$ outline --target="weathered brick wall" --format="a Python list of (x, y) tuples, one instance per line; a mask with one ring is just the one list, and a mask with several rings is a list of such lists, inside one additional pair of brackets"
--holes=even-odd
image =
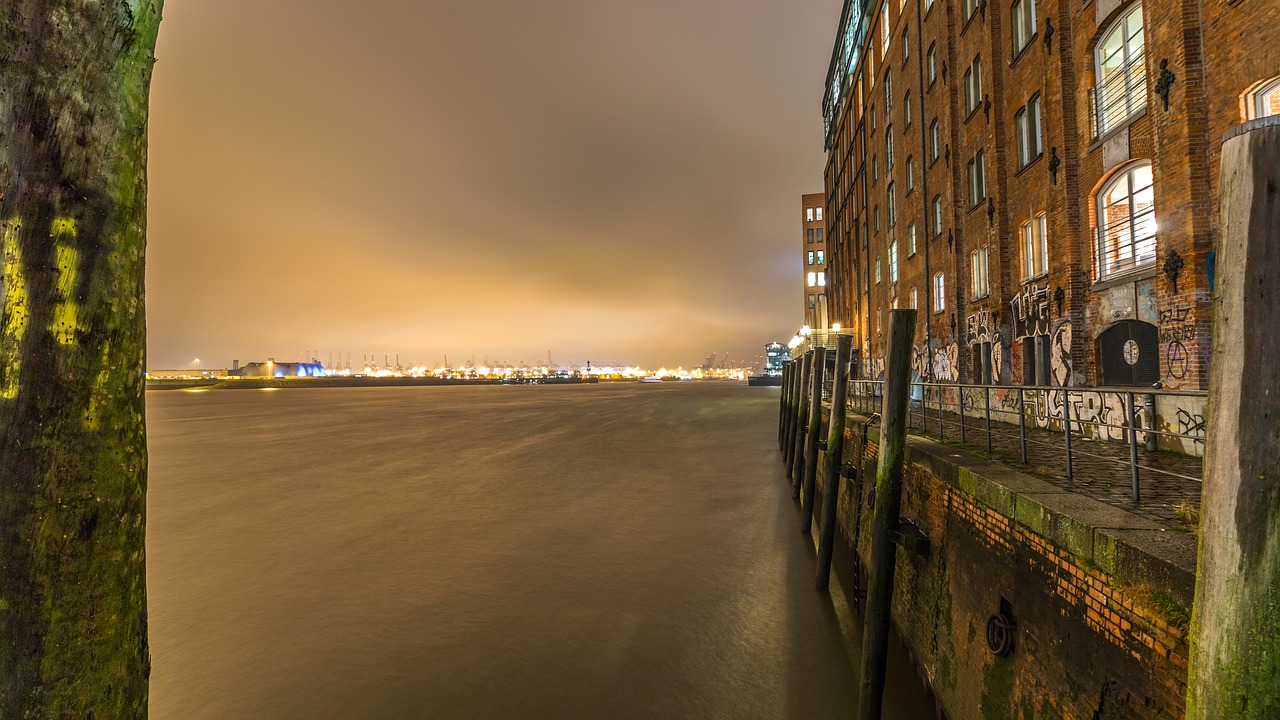
[[(913, 438), (908, 445), (902, 513), (929, 538), (930, 551), (922, 556), (899, 549), (894, 598), (894, 621), (950, 720), (989, 720), (1045, 718), (1182, 718), (1188, 653), (1185, 619), (1191, 600), (1191, 573), (1146, 540), (1161, 536), (1158, 529), (1117, 509), (1104, 507), (1000, 466), (962, 456), (947, 447)], [(838, 506), (842, 538), (863, 557), (869, 557), (877, 434), (873, 428), (862, 458), (866, 483), (842, 478)], [(1017, 624), (1013, 652), (998, 658), (987, 648), (987, 619), (1002, 610), (1002, 602)], [(859, 457), (861, 426), (854, 422), (844, 444), (845, 459)], [(1185, 554), (1190, 539), (1183, 537), (1171, 545)]]

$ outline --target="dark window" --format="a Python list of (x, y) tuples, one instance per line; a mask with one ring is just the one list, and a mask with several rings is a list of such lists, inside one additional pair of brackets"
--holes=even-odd
[(1050, 337), (1046, 335), (1023, 337), (1023, 385), (1050, 386)]

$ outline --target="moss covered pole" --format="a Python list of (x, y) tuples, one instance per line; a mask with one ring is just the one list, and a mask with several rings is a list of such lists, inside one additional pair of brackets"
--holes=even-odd
[(1187, 717), (1191, 720), (1256, 720), (1280, 718), (1280, 362), (1280, 336), (1273, 331), (1280, 309), (1276, 280), (1280, 273), (1280, 117), (1271, 117), (1233, 128), (1222, 145), (1213, 330), (1199, 558), (1188, 688)]
[(0, 717), (139, 718), (147, 714), (149, 655), (147, 636), (144, 543), (147, 462), (143, 403), (145, 338), (144, 269), (148, 98), (162, 0), (0, 0), (0, 255), (3, 261), (0, 306)]
[(912, 342), (915, 336), (916, 309), (890, 310), (889, 334), (885, 371), (885, 386), (882, 404), (882, 420), (871, 543), (871, 575), (868, 589), (862, 667), (862, 684), (859, 720), (878, 720), (881, 716), (891, 618), (892, 599), (897, 549), (892, 539), (899, 527), (910, 380)]
[(804, 462), (804, 443), (806, 438), (807, 418), (811, 399), (809, 395), (809, 381), (813, 368), (813, 350), (809, 350), (804, 355), (798, 388), (798, 400), (795, 418), (794, 443), (792, 454), (792, 460), (789, 477), (792, 484), (792, 498), (798, 498), (800, 493)]
[(819, 441), (826, 358), (826, 347), (818, 346), (813, 351), (814, 355), (811, 374), (809, 411), (807, 419), (807, 424), (801, 495), (801, 530), (803, 535), (809, 535), (811, 531), (814, 506), (814, 492), (818, 463)]
[(838, 335), (827, 446), (825, 457), (823, 503), (821, 514), (817, 569), (815, 577), (815, 585), (818, 590), (827, 590), (837, 521), (838, 497), (841, 470), (843, 466), (843, 449), (847, 410), (848, 386), (853, 337), (846, 335)]

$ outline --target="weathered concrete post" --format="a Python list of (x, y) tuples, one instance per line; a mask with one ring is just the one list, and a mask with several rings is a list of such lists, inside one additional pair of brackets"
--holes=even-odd
[(793, 498), (798, 498), (800, 490), (800, 484), (803, 472), (805, 432), (807, 428), (806, 422), (809, 405), (808, 380), (813, 368), (813, 350), (806, 352), (802, 364), (801, 379), (799, 383), (799, 402), (795, 418), (796, 426), (790, 475), (793, 491)]
[(813, 498), (818, 462), (819, 438), (821, 426), (822, 398), (825, 379), (826, 348), (821, 346), (814, 349), (813, 365), (807, 430), (806, 435), (806, 449), (802, 484), (801, 534), (809, 535), (811, 530), (814, 502)]
[(1280, 718), (1280, 362), (1280, 336), (1270, 331), (1280, 313), (1280, 296), (1274, 285), (1280, 270), (1280, 116), (1243, 124), (1229, 131), (1222, 147), (1213, 328), (1199, 556), (1188, 688), (1187, 718), (1193, 720)]
[(862, 668), (863, 679), (860, 703), (859, 720), (878, 720), (881, 716), (896, 558), (896, 547), (891, 540), (892, 534), (898, 531), (906, 433), (906, 417), (910, 387), (910, 366), (912, 343), (915, 335), (916, 309), (890, 310), (889, 335), (885, 371), (885, 379), (871, 546), (870, 578), (867, 600)]
[(842, 335), (837, 338), (836, 358), (826, 455), (825, 459), (823, 505), (821, 515), (817, 570), (814, 584), (819, 591), (828, 589), (837, 517), (837, 503), (841, 470), (846, 416), (850, 359), (852, 352), (852, 336)]

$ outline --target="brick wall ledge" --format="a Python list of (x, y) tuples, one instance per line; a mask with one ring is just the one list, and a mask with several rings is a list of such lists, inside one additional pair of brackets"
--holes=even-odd
[[(1197, 555), (1196, 540), (1190, 533), (1169, 528), (1125, 510), (989, 460), (924, 437), (909, 435), (905, 458), (907, 463), (921, 466), (940, 479), (1083, 561), (1083, 566), (1093, 566), (1124, 584), (1149, 587), (1169, 597), (1190, 613), (1193, 604)], [(851, 413), (846, 434), (846, 449), (854, 447), (867, 417)], [(868, 440), (879, 443), (879, 429), (874, 426), (868, 431)]]

